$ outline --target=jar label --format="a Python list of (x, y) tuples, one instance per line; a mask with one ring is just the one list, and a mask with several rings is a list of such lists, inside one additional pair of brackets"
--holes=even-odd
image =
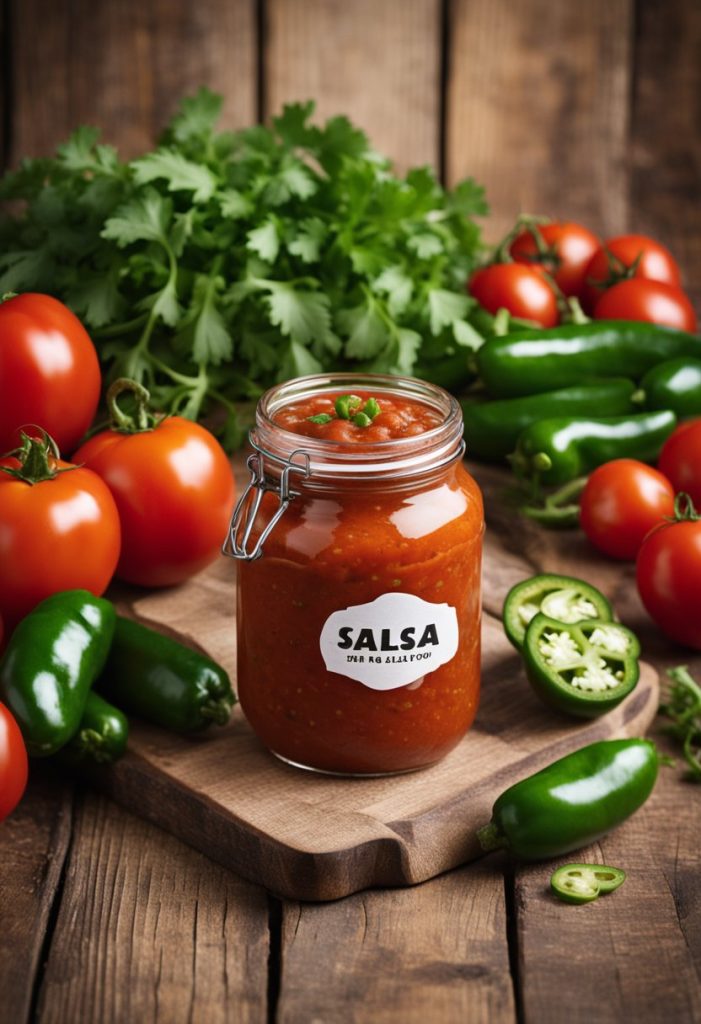
[(456, 609), (447, 603), (431, 603), (408, 593), (392, 593), (383, 595), (369, 603), (349, 607), (332, 613), (325, 622), (320, 637), (320, 648), (327, 670), (349, 677), (374, 690), (389, 690), (411, 684), (450, 661), (457, 653), (459, 632)]

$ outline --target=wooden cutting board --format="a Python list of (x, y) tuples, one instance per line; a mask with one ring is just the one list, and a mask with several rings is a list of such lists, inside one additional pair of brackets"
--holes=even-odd
[[(514, 536), (512, 513), (489, 524), (489, 506), (504, 508), (496, 493), (506, 477), (497, 472), (480, 473), (487, 503), (488, 527), (485, 555), (482, 699), (475, 725), (461, 743), (442, 763), (421, 772), (390, 778), (345, 780), (307, 773), (279, 762), (260, 745), (237, 708), (230, 725), (194, 739), (180, 737), (133, 720), (128, 754), (102, 774), (102, 784), (119, 801), (240, 874), (285, 897), (308, 900), (332, 900), (367, 887), (416, 884), (480, 855), (474, 831), (489, 820), (493, 801), (504, 788), (576, 748), (601, 738), (643, 735), (655, 714), (659, 698), (657, 671), (645, 664), (636, 691), (613, 712), (592, 722), (575, 722), (546, 709), (531, 692), (517, 655), (505, 639), (497, 614), (508, 586), (537, 570), (506, 545)], [(235, 565), (223, 557), (212, 568), (181, 587), (153, 594), (124, 591), (115, 596), (125, 611), (206, 651), (235, 676)], [(555, 558), (550, 546), (564, 543), (561, 536), (544, 538), (544, 550), (558, 563), (552, 571), (575, 571), (596, 583), (596, 559), (578, 567), (576, 558)], [(534, 530), (527, 526), (520, 535), (524, 552)]]

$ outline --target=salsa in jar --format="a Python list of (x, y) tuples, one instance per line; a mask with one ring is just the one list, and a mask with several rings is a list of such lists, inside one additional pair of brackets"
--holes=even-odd
[(431, 765), (448, 753), (468, 731), (477, 710), (480, 673), (481, 551), (484, 526), (481, 493), (463, 465), (462, 419), (458, 403), (441, 388), (410, 378), (350, 375), (300, 378), (272, 389), (260, 400), (252, 433), (251, 484), (234, 513), (228, 550), (239, 559), (238, 630), (238, 695), (246, 718), (263, 743), (280, 758), (299, 767), (346, 775), (393, 774)]

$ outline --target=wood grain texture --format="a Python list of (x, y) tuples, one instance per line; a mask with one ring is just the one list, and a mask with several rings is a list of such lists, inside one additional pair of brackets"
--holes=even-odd
[(278, 1024), (331, 1021), (335, 1024), (370, 1021), (374, 1024), (423, 1024), (427, 1022), (485, 1024), (511, 1024), (516, 1020), (507, 949), (503, 880), (500, 873), (483, 863), (442, 877), (409, 891), (367, 892), (327, 906), (286, 904), (283, 909), (281, 990), (278, 1006)]
[(627, 227), (627, 152), (633, 0), (595, 0), (583, 6), (566, 0), (531, 0), (527, 3), (514, 3), (509, 0), (452, 0), (449, 6), (449, 67), (446, 103), (446, 168), (449, 185), (467, 174), (485, 184), (492, 212), (489, 224), (490, 237), (497, 239), (508, 229), (519, 212), (539, 213), (586, 222), (593, 231), (615, 233)]
[(240, 880), (158, 830), (123, 811), (105, 799), (88, 794), (77, 815), (65, 889), (39, 1001), (37, 1018), (40, 1023), (123, 1024), (127, 1022), (174, 1024), (216, 1024), (227, 1021), (260, 1024), (267, 1019), (268, 914), (265, 893)]
[(95, 3), (90, 0), (11, 0), (14, 105), (11, 160), (48, 153), (81, 123), (94, 124), (102, 129), (105, 140), (117, 145), (123, 157), (130, 158), (150, 148), (181, 97), (205, 85), (226, 95), (222, 124), (228, 128), (251, 124), (257, 117), (256, 101), (257, 51), (255, 0), (200, 0), (195, 4), (173, 4), (165, 0), (113, 0)]
[[(698, 877), (698, 840), (701, 833), (701, 809), (696, 785), (683, 782), (680, 770), (662, 769), (654, 794), (640, 812), (598, 844), (560, 861), (521, 869), (516, 878), (516, 905), (522, 1003), (525, 1023), (557, 1024), (565, 1019), (575, 1024), (616, 1024), (624, 1019), (646, 1024), (667, 1020), (680, 1024), (692, 1024), (701, 1018), (701, 883)], [(585, 906), (573, 907), (560, 902), (548, 892), (550, 873), (561, 864), (574, 861), (610, 864), (625, 869), (628, 879), (618, 891)]]
[(439, 167), (441, 56), (441, 0), (352, 0), (267, 0), (265, 11), (265, 116), (278, 112), (284, 102), (316, 99), (318, 118), (346, 114), (368, 133), (373, 145), (395, 161), (399, 170), (426, 163)]
[(632, 220), (636, 230), (651, 234), (670, 247), (681, 266), (686, 285), (696, 305), (697, 311), (701, 312), (701, 101), (701, 5), (687, 0), (669, 0), (664, 4), (651, 0), (638, 0), (635, 48), (635, 71), (631, 127), (632, 137), (630, 168)]
[(60, 880), (71, 834), (72, 789), (45, 766), (34, 763), (27, 792), (18, 808), (0, 827), (0, 968), (1, 1018), (13, 1024), (22, 1024), (28, 1019), (33, 988), (50, 914), (58, 893)]

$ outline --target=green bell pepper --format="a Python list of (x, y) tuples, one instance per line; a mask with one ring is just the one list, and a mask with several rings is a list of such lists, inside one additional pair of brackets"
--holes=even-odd
[(116, 614), (112, 603), (83, 590), (73, 590), (54, 594), (43, 601), (19, 623), (12, 635), (0, 665), (0, 694), (18, 722), (30, 756), (47, 756), (55, 753), (69, 742), (80, 726), (90, 688), (105, 663), (114, 631)]
[(606, 620), (588, 620), (566, 624), (539, 613), (529, 623), (524, 640), (523, 653), (527, 676), (534, 690), (544, 703), (556, 710), (579, 717), (592, 718), (607, 712), (620, 703), (635, 687), (639, 678), (640, 645), (635, 634), (622, 625)]
[(642, 806), (653, 790), (658, 773), (659, 757), (654, 744), (647, 739), (600, 740), (566, 756), (507, 789), (495, 802), (491, 821), (477, 832), (477, 838), (485, 852), (505, 847), (517, 858), (528, 861), (556, 857), (590, 844), (617, 826)]

